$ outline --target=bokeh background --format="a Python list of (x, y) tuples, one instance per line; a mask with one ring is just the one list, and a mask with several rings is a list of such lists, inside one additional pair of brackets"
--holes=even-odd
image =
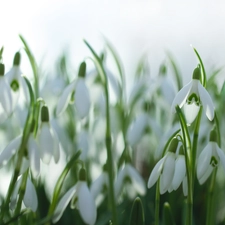
[(117, 50), (123, 62), (127, 76), (129, 76), (128, 83), (132, 76), (138, 60), (144, 53), (148, 53), (152, 77), (157, 73), (159, 65), (165, 57), (165, 51), (169, 50), (174, 55), (186, 82), (190, 77), (193, 69), (196, 65), (197, 61), (190, 44), (192, 44), (199, 52), (204, 61), (206, 68), (225, 65), (225, 47), (224, 43), (225, 37), (225, 30), (224, 26), (225, 16), (225, 2), (222, 0), (191, 0), (187, 1), (171, 0), (116, 0), (112, 1), (106, 0), (43, 0), (35, 1), (23, 0), (19, 1), (13, 0), (8, 0), (1, 3), (1, 11), (0, 16), (1, 26), (0, 45), (5, 45), (4, 58), (6, 66), (10, 67), (13, 55), (22, 46), (17, 34), (22, 34), (29, 44), (38, 62), (42, 64), (46, 69), (50, 69), (54, 67), (56, 58), (64, 51), (70, 55), (71, 62), (77, 65), (83, 60), (85, 56), (90, 55), (89, 51), (82, 41), (85, 37), (95, 49), (100, 51), (103, 46), (103, 35), (108, 38)]

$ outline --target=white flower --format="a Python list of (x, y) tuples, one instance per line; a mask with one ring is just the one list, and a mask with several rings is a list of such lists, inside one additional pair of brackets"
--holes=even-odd
[[(0, 103), (2, 107), (4, 112), (1, 114), (6, 113), (8, 117), (11, 114), (12, 110), (12, 99), (10, 87), (7, 81), (5, 76), (4, 75), (4, 64), (1, 64), (0, 62), (0, 88), (1, 92), (0, 99)], [(3, 116), (2, 114), (1, 117)]]
[(64, 112), (70, 102), (73, 103), (75, 100), (75, 107), (78, 115), (81, 119), (87, 116), (89, 112), (90, 106), (90, 97), (88, 89), (85, 83), (86, 64), (84, 61), (80, 66), (78, 75), (78, 79), (74, 81), (66, 87), (61, 96), (59, 99), (56, 110), (56, 114), (59, 115)]
[(187, 194), (187, 182), (186, 169), (185, 156), (183, 155), (179, 155), (176, 157), (175, 164), (174, 174), (173, 177), (172, 182), (169, 189), (168, 188), (168, 192), (172, 192), (174, 189), (174, 191), (178, 189), (182, 182), (184, 196), (188, 195)]
[[(30, 208), (34, 213), (37, 210), (38, 202), (37, 196), (34, 185), (33, 184), (29, 178), (29, 176), (27, 179), (25, 192), (23, 200), (24, 205), (28, 208)], [(22, 175), (17, 181), (15, 188), (12, 195), (10, 204), (10, 208), (13, 209), (16, 207), (17, 201), (17, 197), (21, 183), (22, 179)]]
[(210, 141), (203, 150), (200, 154), (197, 163), (197, 177), (199, 181), (200, 184), (203, 184), (208, 178), (213, 170), (218, 164), (221, 160), (222, 165), (224, 168), (225, 171), (225, 156), (224, 152), (220, 149), (217, 143), (213, 141)]
[(132, 182), (130, 184), (135, 191), (141, 195), (145, 195), (146, 191), (146, 185), (144, 180), (138, 172), (131, 164), (127, 163), (126, 163), (124, 167), (119, 170), (117, 178), (115, 184), (115, 196), (117, 199), (120, 193), (121, 193), (122, 189), (127, 183), (126, 181)]
[(108, 188), (109, 184), (108, 173), (105, 171), (103, 171), (99, 177), (91, 184), (90, 191), (92, 195), (94, 198), (95, 200), (99, 194), (104, 191), (105, 188)]
[[(25, 165), (25, 170), (30, 164), (30, 168), (34, 177), (36, 177), (39, 175), (40, 169), (40, 156), (38, 147), (36, 142), (34, 138), (32, 132), (29, 136), (27, 144), (28, 158), (28, 165)], [(20, 147), (22, 139), (22, 136), (20, 135), (11, 141), (4, 149), (1, 153), (0, 156), (0, 168), (6, 164), (7, 164), (14, 154), (16, 154)]]
[(136, 120), (131, 123), (128, 129), (127, 134), (127, 142), (132, 146), (138, 143), (143, 135), (145, 129), (148, 123), (148, 119), (146, 114), (141, 114)]
[(194, 71), (192, 80), (178, 92), (173, 101), (172, 105), (172, 109), (175, 113), (175, 107), (178, 105), (181, 109), (184, 105), (184, 113), (188, 124), (191, 124), (195, 119), (198, 114), (201, 105), (202, 106), (209, 120), (212, 121), (214, 117), (214, 106), (212, 100), (210, 96), (206, 90), (202, 85), (199, 79), (198, 78), (200, 73), (200, 69), (196, 68)]
[(59, 160), (60, 154), (60, 146), (57, 134), (56, 133), (51, 127), (49, 122), (45, 121), (44, 120), (41, 124), (41, 125), (39, 133), (39, 144), (40, 156), (43, 162), (47, 164), (49, 164), (52, 157), (53, 156), (56, 164)]
[(159, 178), (160, 180), (160, 194), (164, 194), (167, 190), (168, 191), (173, 180), (174, 173), (175, 169), (175, 159), (176, 157), (174, 153), (168, 152), (155, 166), (149, 178), (148, 183), (148, 188), (150, 188), (156, 183)]
[(15, 55), (14, 59), (13, 66), (5, 75), (11, 88), (12, 100), (12, 108), (13, 110), (16, 106), (20, 97), (21, 97), (21, 91), (24, 94), (26, 101), (29, 101), (29, 96), (27, 87), (24, 78), (20, 75), (22, 75), (22, 73), (20, 69), (20, 54), (18, 51)]
[[(53, 217), (52, 222), (55, 223), (60, 219), (63, 213), (70, 201), (71, 201), (71, 206), (73, 207), (77, 207), (82, 218), (85, 223), (90, 225), (94, 225), (96, 220), (97, 214), (96, 206), (94, 200), (94, 199), (87, 186), (87, 185), (86, 181), (78, 181), (78, 183), (67, 191), (67, 193), (62, 197), (57, 206), (54, 213)], [(75, 202), (75, 205), (72, 204)]]

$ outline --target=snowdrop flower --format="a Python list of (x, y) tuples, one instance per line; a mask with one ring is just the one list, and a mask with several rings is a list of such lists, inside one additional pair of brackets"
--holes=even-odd
[(94, 225), (96, 220), (97, 214), (96, 206), (94, 200), (94, 199), (88, 188), (86, 180), (86, 174), (85, 169), (82, 168), (80, 171), (79, 180), (77, 184), (68, 190), (64, 196), (62, 197), (57, 206), (54, 212), (52, 222), (55, 223), (60, 219), (63, 213), (70, 201), (71, 201), (71, 207), (73, 208), (77, 207), (81, 216), (81, 217), (85, 223), (90, 225)]
[[(39, 150), (36, 142), (33, 136), (33, 134), (32, 132), (29, 136), (27, 144), (28, 161), (28, 165), (24, 167), (26, 168), (26, 167), (30, 166), (30, 168), (34, 177), (36, 178), (39, 174), (40, 170), (40, 159)], [(11, 141), (4, 149), (1, 153), (0, 156), (0, 168), (8, 163), (8, 162), (12, 157), (14, 155), (17, 153), (20, 147), (22, 139), (22, 136), (20, 135)]]
[[(35, 189), (35, 188), (29, 177), (27, 179), (25, 192), (23, 200), (23, 202), (27, 209), (28, 208), (30, 208), (34, 213), (37, 209), (38, 203), (37, 195)], [(22, 179), (22, 175), (17, 181), (14, 191), (11, 198), (10, 207), (11, 209), (15, 209), (17, 202), (17, 197), (21, 183)]]
[(109, 182), (108, 177), (108, 173), (105, 171), (103, 171), (99, 177), (91, 184), (90, 190), (95, 200), (96, 198), (104, 189), (108, 188)]
[(176, 157), (175, 164), (174, 173), (171, 185), (169, 189), (168, 188), (168, 192), (174, 191), (178, 189), (182, 182), (183, 186), (183, 192), (185, 197), (187, 192), (186, 190), (187, 188), (185, 183), (187, 178), (186, 175), (186, 169), (185, 156), (180, 154)]
[(90, 106), (90, 97), (88, 89), (85, 83), (85, 78), (84, 80), (86, 69), (86, 64), (84, 61), (80, 66), (78, 77), (78, 79), (67, 86), (59, 99), (56, 110), (56, 114), (59, 115), (65, 111), (69, 103), (75, 101), (75, 106), (77, 113), (80, 118), (83, 118), (87, 116), (89, 112)]
[(145, 195), (146, 191), (146, 185), (144, 180), (138, 172), (130, 163), (126, 163), (124, 167), (119, 170), (117, 178), (115, 184), (114, 189), (115, 187), (115, 197), (118, 198), (120, 193), (121, 193), (123, 186), (128, 183), (125, 181), (130, 181), (128, 182), (132, 185), (132, 189), (133, 189), (141, 195)]
[(143, 134), (148, 122), (148, 119), (146, 114), (141, 114), (136, 120), (131, 123), (128, 129), (127, 134), (127, 142), (132, 146), (138, 143), (143, 135)]
[(10, 87), (7, 81), (5, 76), (4, 75), (5, 69), (4, 64), (0, 63), (0, 91), (1, 89), (0, 101), (1, 107), (2, 105), (3, 112), (1, 116), (2, 117), (5, 113), (8, 117), (11, 114), (12, 110), (12, 99)]
[(14, 57), (13, 63), (13, 67), (11, 68), (9, 72), (6, 73), (6, 77), (9, 83), (11, 88), (12, 100), (12, 105), (13, 109), (15, 108), (18, 102), (19, 97), (21, 96), (21, 92), (23, 92), (25, 97), (27, 101), (29, 100), (29, 96), (27, 87), (25, 82), (22, 76), (21, 77), (22, 73), (20, 69), (20, 64), (21, 56), (19, 52), (17, 52)]
[(49, 115), (48, 108), (47, 106), (43, 106), (41, 110), (41, 124), (39, 134), (39, 144), (40, 156), (43, 162), (47, 164), (49, 164), (52, 157), (53, 156), (56, 164), (59, 160), (60, 154), (60, 145), (57, 134), (56, 133), (52, 128), (49, 122)]
[(181, 108), (184, 107), (184, 113), (188, 124), (191, 124), (195, 119), (198, 114), (200, 107), (203, 106), (203, 108), (209, 120), (212, 121), (214, 117), (214, 106), (212, 100), (210, 96), (206, 90), (202, 85), (200, 81), (200, 74), (201, 72), (199, 67), (198, 67), (194, 70), (193, 75), (193, 79), (185, 86), (178, 92), (173, 101), (172, 105), (172, 109), (175, 113), (175, 108), (177, 105)]
[(220, 149), (217, 143), (217, 135), (215, 131), (216, 130), (212, 130), (210, 134), (210, 141), (202, 151), (199, 156), (197, 163), (197, 177), (199, 181), (200, 184), (203, 184), (208, 178), (212, 172), (213, 170), (218, 164), (221, 160), (222, 165), (224, 168), (225, 171), (225, 156), (224, 152)]
[(156, 183), (159, 178), (160, 180), (160, 194), (164, 194), (169, 189), (172, 182), (174, 176), (175, 166), (175, 161), (176, 157), (174, 153), (170, 152), (168, 152), (155, 166), (149, 178), (148, 183), (148, 188), (150, 188)]

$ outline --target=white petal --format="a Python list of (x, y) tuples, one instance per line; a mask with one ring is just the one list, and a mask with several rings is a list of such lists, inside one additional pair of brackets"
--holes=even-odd
[(53, 153), (54, 159), (56, 164), (57, 163), (58, 163), (60, 156), (60, 144), (58, 136), (55, 130), (53, 129), (50, 130), (50, 131), (52, 134), (54, 144)]
[(48, 123), (47, 122), (43, 122), (41, 125), (39, 138), (39, 142), (40, 154), (43, 162), (47, 164), (49, 164), (50, 161), (53, 154), (54, 145), (54, 141), (52, 135), (52, 133), (50, 131), (50, 127)]
[(74, 186), (70, 188), (66, 193), (60, 200), (55, 210), (53, 215), (52, 222), (54, 223), (58, 222), (58, 221), (61, 217), (67, 206), (74, 195), (76, 191), (76, 186)]
[(107, 175), (104, 171), (91, 185), (90, 190), (91, 193), (95, 200), (97, 197), (101, 192), (103, 188), (104, 184), (106, 184), (106, 180), (105, 179)]
[(225, 155), (223, 151), (219, 148), (217, 144), (216, 143), (217, 147), (216, 146), (217, 153), (221, 161), (222, 165), (225, 171)]
[(29, 178), (27, 179), (26, 188), (23, 201), (26, 207), (31, 209), (34, 213), (37, 209), (38, 203), (37, 196), (33, 183), (31, 182)]
[(128, 168), (129, 177), (131, 178), (132, 182), (132, 184), (136, 190), (140, 195), (145, 195), (146, 191), (146, 185), (144, 180), (135, 168), (129, 164), (126, 164), (127, 170)]
[(176, 111), (175, 108), (177, 105), (181, 108), (184, 104), (186, 101), (188, 95), (192, 87), (192, 80), (180, 90), (175, 97), (172, 103), (172, 104), (171, 108), (174, 113)]
[(58, 101), (57, 107), (56, 110), (56, 114), (59, 115), (64, 112), (68, 105), (70, 101), (72, 92), (75, 90), (75, 82), (73, 82), (67, 86), (60, 97)]
[(199, 179), (199, 183), (202, 184), (206, 181), (211, 174), (212, 170), (213, 172), (213, 167), (210, 165), (209, 165), (206, 170), (202, 177)]
[[(23, 77), (24, 76), (21, 76), (20, 81), (23, 92), (27, 103), (28, 102), (30, 101), (30, 100), (28, 88), (26, 83)], [(21, 73), (22, 75), (22, 72)]]
[(79, 187), (77, 187), (78, 203), (78, 207), (80, 214), (82, 218), (85, 223), (90, 225), (94, 225), (96, 220), (97, 214), (96, 206), (92, 195), (91, 194), (87, 186), (86, 182), (81, 182), (81, 180), (79, 183)]
[(129, 126), (127, 134), (127, 142), (132, 146), (138, 143), (143, 135), (143, 133), (148, 121), (147, 118), (148, 117), (144, 114), (142, 114)]
[(79, 117), (82, 118), (83, 118), (88, 115), (90, 107), (90, 99), (89, 92), (87, 88), (83, 78), (79, 78), (76, 85), (75, 96), (75, 106)]
[(31, 170), (34, 177), (37, 178), (38, 174), (39, 176), (40, 170), (40, 155), (38, 147), (36, 142), (32, 134), (30, 134), (28, 141), (28, 146), (27, 144), (28, 150), (30, 165)]
[(197, 162), (197, 177), (199, 180), (203, 177), (207, 170), (210, 165), (210, 163), (212, 155), (212, 148), (213, 150), (212, 142), (209, 142), (200, 154)]
[(200, 106), (198, 106), (194, 103), (190, 103), (192, 104), (184, 104), (184, 112), (187, 124), (190, 124), (188, 125), (192, 124), (193, 120), (194, 121), (197, 116), (200, 109)]
[(169, 188), (172, 182), (173, 176), (174, 176), (175, 162), (175, 154), (173, 153), (167, 153), (165, 161), (163, 167), (163, 171), (160, 177), (160, 194), (164, 194)]
[(12, 99), (10, 87), (9, 85), (4, 78), (5, 77), (0, 77), (0, 91), (1, 89), (0, 101), (4, 110), (7, 114), (9, 116), (11, 114), (12, 110)]
[(155, 184), (159, 177), (163, 168), (164, 161), (166, 157), (165, 155), (155, 166), (153, 169), (148, 181), (148, 185), (147, 183), (148, 188), (150, 188)]
[(198, 89), (201, 102), (203, 106), (204, 112), (205, 110), (206, 115), (210, 121), (212, 121), (214, 117), (214, 107), (213, 102), (209, 94), (206, 90), (201, 84), (199, 80), (198, 87)]
[(115, 198), (119, 198), (118, 197), (122, 189), (123, 183), (125, 176), (127, 176), (127, 171), (125, 167), (124, 168), (120, 168), (118, 173), (117, 178), (115, 182), (114, 189), (115, 187)]
[(78, 149), (82, 151), (80, 157), (81, 160), (85, 161), (87, 158), (87, 156), (89, 148), (89, 135), (87, 131), (85, 130), (83, 130), (77, 134), (78, 144), (77, 142)]
[(22, 137), (21, 135), (17, 137), (11, 141), (1, 153), (0, 156), (0, 167), (1, 167), (7, 163), (10, 159), (18, 150), (20, 146)]
[(179, 155), (175, 162), (175, 170), (173, 179), (172, 184), (173, 190), (177, 190), (177, 189), (180, 185), (184, 179), (186, 173), (186, 169), (185, 158), (183, 155)]

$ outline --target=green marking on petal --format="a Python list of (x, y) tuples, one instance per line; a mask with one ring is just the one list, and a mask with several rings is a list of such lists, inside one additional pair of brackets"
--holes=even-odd
[(17, 92), (18, 91), (20, 87), (19, 83), (15, 78), (13, 81), (12, 79), (11, 85), (10, 83), (11, 89), (15, 92)]
[(74, 90), (71, 94), (70, 100), (69, 104), (73, 104), (75, 101), (75, 92)]
[(195, 93), (191, 93), (193, 94), (189, 95), (186, 101), (187, 104), (193, 104), (194, 103), (198, 106), (202, 105), (201, 104), (201, 102), (199, 96)]
[(218, 165), (218, 161), (215, 156), (212, 156), (210, 161), (210, 165), (214, 167), (216, 167)]

